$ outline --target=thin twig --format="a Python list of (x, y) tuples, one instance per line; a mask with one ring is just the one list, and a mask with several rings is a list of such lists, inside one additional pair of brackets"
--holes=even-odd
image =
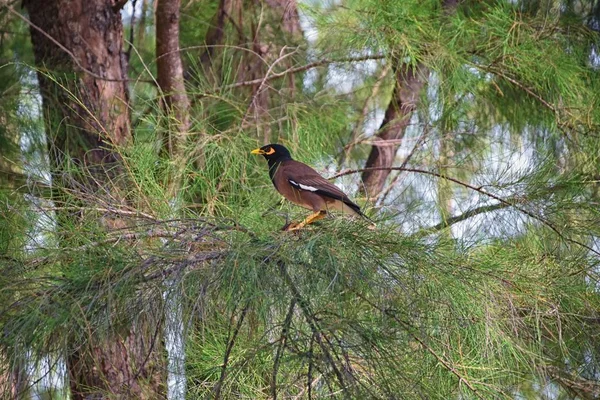
[(277, 399), (277, 376), (280, 362), (286, 343), (287, 339), (287, 335), (290, 327), (295, 307), (297, 301), (294, 297), (291, 302), (283, 324), (281, 335), (274, 362), (273, 369), (271, 384), (271, 389), (272, 399), (275, 400)]
[(220, 398), (221, 389), (225, 379), (226, 378), (227, 368), (230, 356), (239, 332), (243, 323), (245, 317), (249, 309), (249, 302), (247, 302), (243, 309), (235, 328), (232, 336), (228, 343), (224, 356), (224, 360), (221, 369), (221, 374), (219, 379), (214, 388), (214, 399), (217, 400)]
[(262, 91), (265, 84), (270, 76), (273, 69), (278, 63), (282, 61), (286, 58), (294, 54), (295, 54), (296, 50), (286, 54), (283, 54), (286, 49), (285, 45), (281, 50), (278, 58), (271, 64), (266, 72), (264, 77), (259, 80), (259, 85), (253, 96), (251, 100), (244, 116), (239, 126), (244, 126), (249, 114), (252, 109), (256, 110), (256, 104), (258, 97)]
[(458, 379), (468, 387), (477, 398), (484, 399), (482, 397), (472, 383), (447, 361), (442, 357), (422, 339), (414, 333), (412, 332), (413, 328), (409, 323), (400, 319), (390, 310), (386, 308), (381, 308), (359, 293), (355, 293), (358, 297), (377, 310), (389, 316), (405, 328), (407, 333), (433, 356), (450, 372), (455, 375)]
[(359, 173), (366, 171), (387, 170), (391, 170), (411, 172), (434, 176), (438, 178), (447, 180), (477, 192), (481, 194), (496, 200), (540, 222), (545, 225), (553, 231), (562, 239), (566, 241), (580, 246), (590, 251), (595, 254), (600, 256), (600, 251), (599, 251), (588, 245), (577, 240), (566, 237), (551, 223), (543, 218), (499, 196), (484, 190), (480, 187), (477, 187), (470, 184), (451, 177), (446, 176), (442, 174), (431, 171), (413, 168), (395, 167), (372, 167), (368, 168), (343, 170), (328, 179), (335, 179), (347, 175)]
[(280, 272), (285, 282), (297, 301), (313, 334), (316, 341), (337, 378), (345, 398), (350, 399), (350, 395), (346, 386), (343, 375), (337, 366), (328, 348), (323, 340), (323, 336), (321, 331), (307, 301), (303, 298), (286, 269), (284, 262), (278, 262)]
[[(329, 59), (325, 58), (302, 66), (290, 68), (281, 72), (273, 74), (265, 80), (268, 81), (283, 77), (290, 74), (301, 72), (314, 68), (326, 65), (338, 63), (347, 63), (360, 62), (372, 60), (380, 60), (387, 57), (384, 55), (370, 55), (372, 56), (350, 57), (335, 59)], [(252, 86), (261, 83), (265, 78), (259, 78), (253, 80), (240, 82), (225, 86), (224, 89), (230, 89), (245, 86)]]
[(342, 63), (350, 63), (385, 59), (386, 55), (370, 55), (372, 56), (350, 57), (335, 59), (324, 58), (298, 67), (289, 68), (281, 72), (271, 74), (270, 76), (246, 81), (238, 82), (224, 86), (218, 89), (204, 93), (197, 94), (194, 99), (197, 99), (212, 95), (219, 91), (233, 89), (241, 87), (252, 86), (259, 84), (262, 82), (269, 82), (276, 79), (286, 77), (287, 75), (306, 71), (315, 68), (331, 64)]
[(97, 212), (115, 214), (125, 216), (143, 217), (150, 220), (154, 221), (158, 221), (157, 218), (149, 214), (139, 211), (130, 211), (119, 209), (114, 208), (92, 207), (76, 207), (72, 206), (60, 207), (46, 207), (44, 206), (37, 208), (41, 211), (47, 212), (50, 211), (95, 211)]
[(433, 226), (421, 230), (410, 236), (417, 237), (426, 236), (426, 235), (439, 230), (447, 228), (455, 224), (477, 215), (506, 208), (509, 207), (509, 204), (503, 203), (497, 203), (491, 205), (481, 206), (467, 211), (459, 215), (449, 218)]
[[(509, 82), (525, 92), (555, 114), (559, 127), (562, 125), (574, 130), (575, 126), (568, 120), (561, 123), (561, 118), (560, 111), (562, 111), (569, 117), (575, 121), (577, 119), (572, 113), (568, 112), (568, 107), (564, 107), (558, 108), (546, 100), (532, 89), (498, 69), (491, 66), (486, 66), (475, 63), (471, 63), (472, 66), (484, 72), (493, 74)], [(570, 137), (563, 131), (567, 140)]]
[(318, 375), (314, 380), (310, 381), (309, 382), (306, 387), (303, 387), (301, 391), (296, 395), (293, 398), (293, 400), (297, 400), (301, 399), (304, 394), (308, 389), (308, 399), (311, 400), (312, 398), (311, 388), (322, 378), (322, 375)]
[(596, 399), (600, 397), (600, 384), (595, 380), (589, 380), (567, 371), (565, 371), (555, 366), (547, 366), (545, 369), (551, 378), (558, 382), (562, 386), (575, 392), (582, 398)]
[[(405, 168), (408, 164), (417, 150), (423, 143), (429, 134), (429, 125), (426, 124), (424, 127), (424, 130), (417, 141), (414, 145), (410, 153), (405, 158), (399, 168)], [(388, 188), (379, 195), (379, 199), (376, 201), (383, 203), (397, 182), (400, 176), (402, 171), (399, 171), (397, 175), (393, 179), (388, 186)]]
[[(162, 269), (149, 275), (144, 276), (143, 280), (146, 282), (162, 277), (167, 277), (189, 266), (205, 262), (222, 258), (224, 255), (224, 253), (219, 251), (210, 251), (212, 252), (199, 253), (190, 258), (183, 261), (184, 262), (179, 263), (168, 269)], [(154, 258), (152, 261), (156, 261)]]
[(537, 100), (543, 105), (554, 113), (558, 114), (558, 111), (556, 107), (544, 99), (536, 93), (531, 89), (515, 79), (507, 75), (503, 72), (491, 66), (485, 66), (480, 64), (474, 63), (470, 63), (473, 67), (482, 71), (496, 75), (506, 80), (516, 86), (520, 89), (524, 91), (529, 95)]

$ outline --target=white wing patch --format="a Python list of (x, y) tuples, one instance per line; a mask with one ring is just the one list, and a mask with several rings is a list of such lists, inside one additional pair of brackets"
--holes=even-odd
[(315, 192), (319, 190), (318, 189), (314, 187), (306, 185), (300, 184), (290, 179), (287, 180), (295, 187), (303, 190)]

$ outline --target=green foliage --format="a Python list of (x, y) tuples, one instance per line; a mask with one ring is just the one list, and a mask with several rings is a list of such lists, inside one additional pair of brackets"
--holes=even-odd
[[(597, 317), (598, 296), (589, 291), (580, 266), (589, 261), (586, 255), (551, 239), (552, 231), (534, 228), (528, 236), (461, 251), (450, 243), (426, 244), (397, 235), (394, 225), (371, 231), (361, 224), (343, 220), (327, 221), (297, 235), (279, 232), (271, 228), (252, 230), (262, 235), (229, 230), (234, 226), (215, 226), (204, 220), (177, 223), (178, 229), (187, 231), (170, 241), (169, 250), (139, 259), (133, 255), (140, 250), (111, 242), (91, 248), (74, 248), (49, 264), (60, 265), (60, 276), (31, 286), (32, 294), (6, 327), (21, 332), (20, 340), (40, 350), (57, 347), (65, 336), (78, 340), (100, 340), (135, 316), (161, 309), (160, 271), (181, 274), (181, 286), (189, 303), (184, 319), (195, 328), (189, 330), (187, 352), (190, 396), (209, 396), (221, 378), (225, 361), (227, 373), (220, 390), (223, 398), (265, 398), (270, 397), (274, 364), (278, 365), (276, 381), (279, 395), (296, 395), (304, 390), (307, 378), (315, 382), (312, 392), (316, 398), (341, 391), (354, 398), (399, 396), (403, 398), (510, 397), (555, 359), (569, 359), (571, 363), (584, 363), (595, 355), (596, 328), (587, 322)], [(191, 247), (195, 256), (219, 249), (220, 256), (212, 263), (195, 262), (177, 250)]]
[[(584, 25), (586, 15), (570, 3), (561, 14), (558, 2), (461, 2), (456, 11), (448, 12), (441, 1), (360, 1), (302, 4), (304, 15), (315, 25), (316, 38), (280, 64), (273, 63), (279, 54), (269, 54), (263, 66), (272, 75), (319, 59), (339, 60), (297, 73), (292, 86), (285, 76), (263, 81), (269, 96), (266, 113), (255, 120), (251, 104), (259, 86), (242, 85), (252, 43), (240, 39), (234, 26), (227, 24), (221, 48), (212, 55), (210, 67), (201, 60), (218, 5), (216, 1), (183, 2), (181, 42), (186, 65), (191, 124), (181, 158), (168, 158), (161, 149), (174, 124), (161, 107), (154, 80), (153, 33), (135, 37), (130, 72), (134, 140), (113, 150), (123, 162), (122, 174), (93, 191), (83, 184), (64, 187), (54, 181), (54, 204), (21, 197), (12, 185), (0, 181), (0, 375), (18, 366), (25, 354), (34, 365), (49, 354), (68, 356), (76, 349), (124, 336), (137, 321), (150, 321), (149, 337), (161, 339), (167, 296), (180, 299), (184, 329), (188, 398), (330, 398), (539, 398), (548, 383), (563, 398), (598, 394), (598, 258), (599, 214), (598, 68), (590, 63), (590, 50), (599, 44), (597, 34)], [(395, 165), (412, 156), (371, 215), (379, 222), (374, 231), (364, 222), (332, 216), (298, 233), (281, 232), (284, 223), (303, 218), (306, 212), (281, 201), (270, 182), (264, 160), (248, 153), (266, 140), (286, 144), (295, 158), (313, 165), (329, 177), (341, 167), (362, 165), (372, 137), (362, 129), (352, 138), (354, 126), (373, 124), (373, 114), (384, 111), (392, 94), (393, 75), (380, 76), (387, 64), (398, 61), (426, 67), (429, 86)], [(20, 166), (17, 131), (37, 139), (28, 156), (41, 158), (41, 116), (17, 112), (34, 101), (20, 93), (29, 75), (6, 58), (9, 49), (22, 49), (18, 56), (27, 61), (31, 51), (18, 36), (2, 49), (0, 122), (0, 145), (4, 161)], [(272, 28), (272, 15), (254, 7), (241, 32), (247, 36), (259, 21)], [(64, 167), (60, 175), (84, 181), (92, 178), (87, 170), (77, 171)], [(283, 33), (265, 28), (260, 39), (281, 45)], [(334, 165), (352, 137), (348, 161)], [(343, 58), (373, 55), (373, 60), (347, 63)], [(360, 185), (354, 173), (343, 184), (352, 190)], [(40, 225), (40, 214), (60, 222)], [(580, 393), (576, 382), (592, 389)], [(18, 33), (27, 30), (15, 22)]]

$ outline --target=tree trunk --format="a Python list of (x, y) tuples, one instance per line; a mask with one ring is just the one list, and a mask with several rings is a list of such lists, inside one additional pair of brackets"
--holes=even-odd
[[(437, 203), (440, 215), (440, 222), (445, 225), (449, 222), (452, 216), (452, 212), (453, 190), (451, 182), (446, 179), (437, 179)], [(438, 165), (437, 169), (442, 176), (448, 176), (452, 168), (451, 168), (450, 164), (454, 157), (452, 144), (451, 133), (444, 130), (441, 135), (440, 142)], [(444, 232), (448, 239), (452, 238), (452, 229), (448, 229)]]
[[(380, 194), (391, 171), (387, 169), (393, 166), (395, 156), (400, 146), (411, 117), (412, 113), (416, 108), (420, 93), (426, 81), (429, 71), (421, 64), (414, 66), (404, 64), (394, 67), (396, 76), (393, 94), (378, 134), (375, 139), (377, 143), (373, 145), (364, 168), (385, 168), (381, 170), (364, 171), (362, 175), (363, 186), (360, 191), (369, 198), (375, 200)], [(442, 5), (444, 15), (448, 15), (455, 11), (459, 0), (444, 0)]]
[(79, 166), (88, 165), (100, 165), (116, 161), (116, 155), (111, 149), (112, 145), (124, 144), (130, 136), (126, 66), (122, 51), (123, 31), (119, 8), (110, 0), (24, 0), (24, 5), (28, 11), (32, 25), (30, 29), (36, 62), (40, 70), (38, 76), (50, 145), (50, 152), (53, 169), (60, 169), (68, 156)]
[[(295, 76), (290, 74), (284, 91), (275, 92), (278, 100), (272, 101), (269, 90), (270, 86), (261, 81), (272, 66), (276, 71), (293, 66), (292, 58), (285, 56), (293, 50), (284, 50), (284, 47), (295, 47), (303, 40), (296, 0), (265, 0), (264, 3), (254, 0), (220, 0), (218, 9), (213, 20), (212, 26), (207, 33), (206, 38), (207, 49), (200, 58), (208, 78), (224, 75), (219, 72), (219, 45), (227, 44), (240, 48), (247, 48), (252, 51), (239, 51), (234, 77), (237, 83), (251, 81), (257, 81), (251, 85), (244, 86), (241, 90), (249, 91), (248, 105), (241, 124), (242, 128), (255, 128), (259, 137), (265, 144), (271, 141), (271, 122), (277, 119), (277, 115), (272, 115), (270, 103), (281, 104), (280, 99), (282, 92), (292, 99), (295, 92)], [(227, 24), (231, 24), (233, 29), (228, 29)], [(216, 82), (218, 87), (222, 82)]]
[(3, 350), (0, 350), (0, 395), (4, 398), (18, 399), (27, 397), (28, 393), (28, 388), (30, 384), (29, 378), (25, 366), (25, 362), (20, 363), (11, 362), (8, 357), (4, 354)]
[[(114, 147), (127, 143), (131, 136), (128, 103), (127, 70), (126, 59), (123, 52), (123, 28), (119, 10), (126, 1), (104, 0), (22, 0), (32, 22), (30, 28), (42, 99), (54, 187), (75, 188), (89, 199), (96, 193), (110, 192), (111, 200), (124, 201), (124, 195), (119, 194), (121, 187), (113, 179), (119, 172), (120, 158)], [(156, 399), (164, 397), (163, 363), (160, 343), (149, 344), (155, 339), (147, 336), (152, 329), (135, 325), (121, 336), (115, 333), (109, 338), (91, 338), (84, 344), (69, 350), (66, 358), (73, 400), (106, 397), (116, 398)], [(60, 224), (78, 217), (60, 211), (57, 216)], [(105, 219), (104, 226), (110, 229), (120, 225), (122, 221)]]
[(165, 147), (171, 157), (179, 154), (186, 133), (189, 129), (189, 101), (185, 90), (182, 64), (179, 43), (180, 0), (157, 0), (156, 11), (156, 48), (158, 83), (163, 95), (163, 104), (170, 121), (173, 121), (169, 130)]
[(157, 354), (157, 349), (161, 348), (160, 339), (150, 331), (144, 333), (134, 326), (126, 337), (114, 336), (108, 340), (88, 346), (83, 350), (74, 351), (67, 359), (67, 363), (72, 399), (77, 400), (86, 400), (90, 398), (143, 399), (153, 400), (165, 398), (164, 365), (156, 364), (157, 360), (161, 361)]
[[(364, 168), (388, 168), (392, 166), (398, 149), (401, 145), (397, 142), (404, 137), (405, 130), (409, 123), (412, 113), (416, 108), (419, 95), (424, 84), (425, 69), (421, 66), (413, 67), (406, 64), (394, 67), (395, 77), (395, 84), (392, 96), (379, 131)], [(362, 176), (363, 186), (362, 191), (369, 199), (375, 199), (383, 189), (390, 170), (372, 170), (363, 172)]]

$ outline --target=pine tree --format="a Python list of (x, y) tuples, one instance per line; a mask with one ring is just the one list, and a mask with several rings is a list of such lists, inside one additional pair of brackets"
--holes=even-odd
[[(74, 346), (89, 346), (128, 331), (150, 344), (136, 353), (148, 371), (164, 366), (151, 357), (156, 344), (173, 339), (162, 333), (166, 309), (182, 321), (188, 398), (306, 398), (387, 399), (598, 398), (598, 238), (599, 234), (598, 191), (598, 6), (594, 2), (389, 0), (303, 3), (298, 13), (296, 3), (184, 0), (180, 8), (180, 42), (168, 35), (170, 50), (156, 52), (150, 2), (131, 2), (147, 12), (124, 29), (129, 33), (129, 103), (114, 119), (98, 119), (100, 127), (111, 127), (125, 112), (132, 115), (130, 139), (100, 146), (119, 166), (101, 178), (79, 164), (61, 170), (61, 180), (52, 181), (63, 202), (53, 204), (59, 213), (76, 214), (60, 227), (59, 241), (24, 252), (27, 225), (48, 206), (31, 206), (13, 196), (2, 207), (0, 231), (7, 238), (0, 261), (0, 366), (0, 388), (14, 390), (2, 384), (28, 355), (69, 355)], [(286, 220), (303, 218), (305, 212), (278, 200), (263, 161), (251, 157), (248, 152), (268, 140), (288, 145), (295, 158), (313, 165), (356, 198), (378, 224), (374, 231), (364, 222), (333, 216), (295, 234), (279, 231)], [(169, 95), (183, 93), (181, 86), (165, 84), (156, 57), (179, 53), (188, 108), (168, 107)], [(44, 69), (38, 67), (69, 114), (86, 102), (83, 85), (71, 87)], [(134, 379), (147, 388), (159, 381), (139, 370)], [(178, 152), (165, 151), (165, 138), (177, 137)], [(102, 388), (106, 396), (123, 396), (123, 392), (109, 385)], [(93, 113), (73, 115), (74, 121), (88, 121)], [(12, 115), (8, 119), (20, 127), (24, 116)], [(74, 123), (54, 129), (83, 129)], [(104, 223), (113, 218), (123, 222), (118, 226)], [(114, 368), (118, 380), (127, 369)]]

